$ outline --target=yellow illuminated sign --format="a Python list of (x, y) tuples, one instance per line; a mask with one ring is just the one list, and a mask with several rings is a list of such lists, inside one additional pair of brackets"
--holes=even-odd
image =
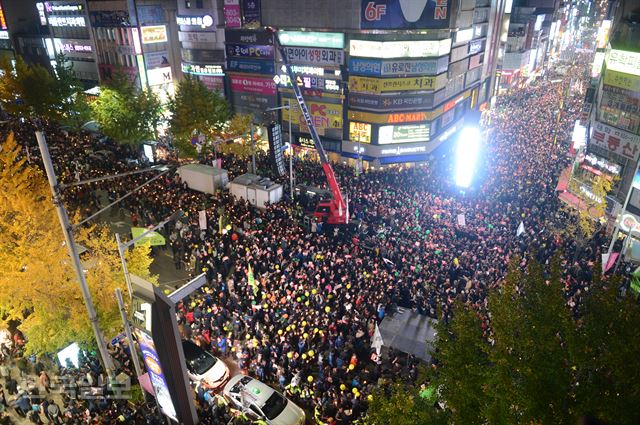
[(364, 123), (351, 121), (349, 127), (349, 138), (352, 142), (369, 143), (371, 142), (371, 124)]
[[(318, 102), (305, 102), (310, 113), (314, 126), (323, 133), (327, 129), (342, 129), (342, 107), (341, 105)], [(297, 102), (291, 102), (292, 108), (292, 124), (299, 125), (302, 130), (307, 128), (304, 117)], [(281, 99), (281, 105), (284, 106), (288, 105), (287, 99)], [(288, 121), (289, 113), (283, 113), (283, 120)]]
[(166, 42), (168, 38), (167, 39), (166, 25), (159, 25), (157, 26), (151, 26), (141, 27), (142, 41), (143, 44), (150, 44), (155, 43)]
[(619, 72), (609, 69), (604, 72), (604, 79), (603, 77), (604, 84), (636, 92), (640, 91), (640, 76), (636, 76)]
[(375, 78), (355, 76), (350, 77), (349, 82), (349, 86), (351, 91), (364, 93), (377, 94), (392, 92), (405, 91), (430, 90), (437, 90), (445, 86), (448, 80), (446, 73), (435, 76), (416, 77), (400, 78)]

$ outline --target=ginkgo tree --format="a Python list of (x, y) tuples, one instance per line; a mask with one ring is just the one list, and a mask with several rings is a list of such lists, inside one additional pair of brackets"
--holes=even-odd
[[(0, 315), (3, 321), (17, 321), (19, 329), (25, 334), (27, 341), (26, 349), (28, 353), (53, 352), (73, 342), (89, 347), (94, 345), (93, 334), (86, 312), (79, 285), (73, 269), (56, 215), (48, 186), (41, 170), (26, 165), (19, 146), (10, 135), (0, 148), (0, 270)], [(114, 294), (115, 288), (119, 287), (126, 291), (115, 240), (106, 227), (92, 226), (80, 228), (75, 235), (77, 243), (87, 249), (82, 258), (88, 283), (98, 315), (100, 325), (107, 338), (118, 333), (121, 325), (117, 304)], [(149, 246), (141, 246), (127, 253), (130, 271), (150, 281), (157, 279), (148, 272), (151, 261)]]

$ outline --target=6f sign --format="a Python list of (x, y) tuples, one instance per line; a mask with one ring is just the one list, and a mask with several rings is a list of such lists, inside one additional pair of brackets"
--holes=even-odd
[(368, 21), (379, 21), (382, 16), (386, 14), (386, 5), (376, 5), (375, 2), (369, 2), (365, 9), (365, 16)]
[(361, 29), (442, 29), (448, 27), (451, 13), (450, 0), (362, 0), (361, 5)]

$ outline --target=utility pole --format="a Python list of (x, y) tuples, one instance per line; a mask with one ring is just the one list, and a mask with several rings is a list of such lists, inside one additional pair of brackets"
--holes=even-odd
[(121, 292), (117, 287), (115, 291), (121, 316), (123, 323), (124, 330), (128, 341), (129, 346), (130, 356), (132, 359), (137, 377), (139, 378), (143, 373), (139, 361), (136, 348), (135, 347), (135, 342), (132, 335), (125, 308)]
[(253, 174), (257, 174), (256, 164), (255, 155), (255, 146), (254, 131), (253, 122), (251, 122), (250, 127), (251, 148), (252, 150), (252, 172)]
[(36, 137), (42, 157), (49, 184), (53, 195), (53, 202), (55, 206), (65, 239), (66, 244), (79, 282), (91, 326), (93, 330), (98, 350), (109, 379), (113, 379), (115, 375), (112, 360), (107, 350), (104, 338), (98, 322), (98, 318), (84, 273), (72, 233), (73, 228), (69, 221), (68, 214), (64, 206), (59, 186), (43, 131), (36, 131)]
[(293, 185), (294, 181), (293, 172), (293, 156), (292, 131), (292, 109), (291, 100), (289, 97), (287, 107), (289, 115), (288, 125), (289, 135), (289, 162), (290, 168), (289, 172), (290, 182), (290, 196), (292, 203), (294, 196), (294, 189)]

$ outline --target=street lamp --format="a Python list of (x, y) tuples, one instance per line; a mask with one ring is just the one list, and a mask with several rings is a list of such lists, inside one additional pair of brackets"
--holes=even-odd
[[(105, 176), (67, 184), (63, 184), (58, 182), (43, 131), (35, 131), (36, 137), (53, 198), (53, 202), (62, 228), (67, 248), (80, 286), (88, 316), (94, 335), (101, 360), (110, 379), (114, 378), (114, 367), (106, 346), (105, 340), (99, 325), (98, 318), (84, 273), (78, 251), (73, 234), (74, 229), (91, 220), (107, 209), (131, 195), (136, 191), (167, 173), (170, 169), (164, 166), (154, 167), (113, 175)], [(78, 223), (74, 225), (71, 224), (62, 198), (62, 190), (70, 187), (108, 180), (124, 176), (143, 173), (149, 171), (161, 171), (160, 173)]]
[(289, 113), (288, 125), (289, 129), (289, 159), (290, 171), (289, 175), (290, 179), (290, 196), (293, 201), (294, 193), (293, 183), (292, 160), (293, 155), (292, 132), (292, 114), (291, 99), (287, 99), (287, 105), (279, 107), (269, 108), (265, 110), (270, 112), (273, 111), (286, 109)]
[(147, 230), (137, 237), (125, 243), (122, 243), (118, 232), (115, 235), (119, 254), (128, 291), (131, 299), (133, 295), (130, 277), (124, 255), (124, 251), (139, 241), (147, 237), (151, 233), (164, 226), (169, 222), (178, 219), (183, 216), (183, 211), (177, 211), (167, 218), (153, 227)]

